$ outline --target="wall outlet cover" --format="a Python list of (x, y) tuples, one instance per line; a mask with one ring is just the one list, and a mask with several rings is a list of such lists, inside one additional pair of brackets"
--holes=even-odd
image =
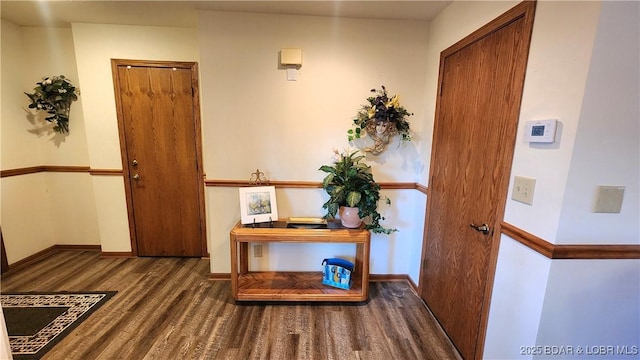
[(263, 249), (261, 244), (254, 244), (253, 247), (254, 257), (261, 257), (263, 256), (262, 251)]

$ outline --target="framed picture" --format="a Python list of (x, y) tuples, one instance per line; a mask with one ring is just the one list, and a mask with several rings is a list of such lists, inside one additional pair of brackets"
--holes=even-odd
[(277, 205), (274, 186), (261, 186), (257, 187), (249, 187), (239, 188), (240, 205), (241, 215), (241, 224), (247, 224), (274, 221), (278, 221)]

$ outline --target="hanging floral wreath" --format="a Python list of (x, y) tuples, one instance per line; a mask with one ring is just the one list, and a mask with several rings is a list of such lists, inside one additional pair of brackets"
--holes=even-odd
[(399, 104), (399, 95), (389, 96), (384, 85), (382, 85), (380, 90), (374, 89), (370, 89), (375, 95), (367, 98), (368, 104), (363, 105), (353, 120), (353, 127), (347, 131), (348, 138), (349, 142), (367, 135), (373, 139), (375, 143), (373, 147), (364, 149), (365, 151), (370, 152), (375, 155), (382, 153), (393, 136), (400, 135), (403, 143), (411, 140), (411, 136), (410, 125), (406, 118), (412, 114)]
[(28, 107), (31, 109), (44, 110), (50, 115), (44, 119), (55, 124), (53, 130), (60, 133), (69, 134), (69, 115), (71, 103), (78, 99), (79, 92), (71, 82), (62, 75), (58, 76), (48, 77), (37, 83), (33, 93), (25, 93), (31, 101)]

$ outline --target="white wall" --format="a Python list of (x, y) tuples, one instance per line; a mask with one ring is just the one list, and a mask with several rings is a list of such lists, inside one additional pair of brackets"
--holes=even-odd
[[(427, 24), (418, 22), (372, 20), (236, 13), (201, 12), (199, 32), (202, 63), (202, 87), (205, 148), (205, 166), (209, 178), (245, 179), (256, 165), (268, 164), (263, 169), (271, 179), (321, 180), (324, 174), (317, 167), (330, 161), (333, 147), (347, 147), (346, 133), (356, 112), (370, 94), (369, 89), (385, 84), (392, 94), (399, 94), (403, 105), (416, 114), (409, 119), (418, 135), (422, 129), (420, 108), (423, 84), (414, 80), (424, 78), (424, 62)], [(416, 157), (416, 144), (410, 143), (379, 158), (371, 158), (378, 181), (414, 181), (415, 169), (421, 166), (422, 159)], [(278, 68), (278, 52), (285, 47), (300, 47), (303, 53), (303, 64), (297, 81), (286, 81), (285, 71)], [(290, 166), (290, 164), (309, 164), (304, 166)], [(229, 151), (238, 156), (229, 157)]]
[(2, 231), (9, 265), (52, 246), (57, 242), (53, 229), (53, 220), (49, 212), (50, 200), (47, 192), (45, 174), (40, 173), (20, 176), (2, 178), (0, 181), (2, 189)]
[(546, 293), (546, 287), (552, 262), (550, 259), (503, 235), (501, 238), (492, 299), (488, 326), (485, 343), (484, 359), (498, 360), (531, 359), (531, 353), (527, 353), (527, 346), (535, 346), (540, 318)]
[[(44, 165), (88, 166), (87, 144), (84, 134), (84, 120), (81, 108), (82, 99), (73, 103), (70, 118), (70, 135), (64, 136), (53, 132), (50, 124), (44, 121), (44, 113), (28, 110), (29, 101), (23, 92), (32, 92), (37, 82), (46, 76), (64, 75), (78, 85), (72, 36), (70, 29), (20, 27), (2, 20), (2, 145), (1, 166), (4, 170)], [(2, 228), (9, 264), (56, 244), (99, 245), (97, 234), (97, 219), (90, 177), (88, 173), (38, 173), (26, 175), (2, 178)]]
[[(205, 170), (209, 179), (248, 179), (257, 167), (271, 180), (321, 181), (324, 176), (317, 168), (332, 161), (332, 147), (347, 148), (346, 134), (356, 113), (370, 94), (369, 90), (385, 85), (392, 94), (400, 94), (402, 105), (415, 114), (409, 121), (419, 140), (422, 136), (424, 85), (421, 80), (425, 75), (427, 24), (422, 22), (373, 20), (236, 13), (200, 12), (199, 17), (203, 126)], [(414, 190), (384, 191), (392, 201), (391, 207), (382, 206), (380, 210), (387, 219), (384, 224), (401, 230), (389, 236), (374, 235), (372, 239), (371, 273), (409, 274), (417, 281), (419, 259), (413, 255), (420, 247), (423, 217), (416, 221), (416, 213), (424, 213), (424, 197)], [(207, 192), (211, 261), (211, 272), (218, 273), (229, 272), (229, 231), (239, 219), (237, 188), (208, 188)], [(414, 181), (425, 160), (416, 142), (400, 147), (395, 142), (383, 156), (367, 158), (377, 181)], [(316, 254), (303, 246), (294, 247), (271, 244), (266, 248), (269, 260), (255, 261), (257, 265), (275, 270), (287, 267), (317, 270), (323, 258), (345, 254), (344, 249), (327, 245), (320, 247)], [(327, 198), (321, 189), (288, 189), (277, 191), (279, 217), (324, 215), (322, 205)], [(303, 62), (296, 81), (287, 81), (285, 71), (278, 68), (278, 54), (281, 48), (302, 48)], [(314, 256), (300, 256), (301, 252), (314, 253)]]
[[(90, 167), (97, 169), (122, 169), (111, 63), (111, 59), (164, 60), (171, 61), (199, 61), (196, 30), (188, 28), (148, 27), (73, 23), (72, 30), (78, 71), (83, 100), (83, 111), (86, 121), (86, 132)], [(97, 211), (100, 221), (99, 226), (100, 242), (104, 252), (126, 252), (131, 251), (123, 178), (118, 176), (92, 176)]]
[[(81, 90), (79, 99), (72, 104), (70, 115), (70, 134), (66, 136), (52, 132), (52, 126), (43, 120), (44, 113), (38, 112), (36, 116), (37, 121), (29, 130), (30, 136), (39, 137), (42, 165), (58, 165), (85, 166), (89, 164), (87, 141), (85, 134), (85, 123), (82, 108), (82, 90), (79, 86), (72, 33), (69, 28), (20, 27), (20, 32), (25, 45), (22, 59), (29, 59), (29, 73), (38, 75), (29, 77), (32, 87), (44, 76), (55, 75), (64, 75)], [(93, 196), (94, 192), (90, 174), (85, 173), (45, 173), (45, 178), (49, 201), (49, 208), (55, 244), (90, 245), (99, 245), (98, 228), (98, 220)]]
[(19, 26), (2, 19), (2, 64), (2, 119), (2, 150), (0, 157), (2, 169), (9, 169), (42, 165), (44, 161), (44, 155), (40, 150), (41, 145), (38, 137), (27, 131), (34, 128), (27, 119), (29, 112), (27, 108), (29, 101), (23, 92), (30, 92), (43, 75), (38, 73), (31, 74), (28, 58), (23, 57), (26, 47), (23, 41), (23, 36)]
[[(640, 109), (638, 103), (640, 96), (640, 2), (603, 2), (591, 59), (564, 199), (557, 239), (560, 243), (640, 244), (640, 201), (638, 189), (640, 185)], [(552, 263), (537, 340), (538, 344), (597, 346), (612, 346), (615, 350), (600, 354), (610, 358), (628, 358), (630, 354), (618, 354), (617, 347), (636, 346), (635, 356), (640, 342), (640, 260), (565, 260)], [(592, 213), (596, 185), (625, 185), (626, 189), (621, 214)]]
[[(526, 205), (511, 200), (507, 202), (505, 221), (553, 243), (586, 243), (607, 244), (638, 243), (638, 97), (638, 4), (619, 2), (538, 2), (524, 93), (512, 174), (537, 178), (533, 205)], [(638, 345), (640, 312), (640, 262), (636, 260), (549, 260), (503, 235), (499, 256), (484, 356), (488, 359), (533, 358), (526, 346), (543, 346), (571, 346), (577, 353), (577, 346)], [(591, 209), (595, 185), (628, 185), (622, 214), (592, 214)], [(522, 140), (526, 120), (554, 118), (560, 121), (559, 141), (551, 145), (529, 145)], [(583, 358), (585, 354), (573, 357), (566, 354), (561, 358)]]
[[(640, 244), (640, 172), (638, 168), (640, 161), (640, 108), (638, 104), (640, 97), (640, 15), (639, 2), (603, 2), (588, 75), (568, 178), (563, 200), (556, 242), (566, 244), (586, 243), (607, 244)], [(622, 209), (619, 214), (597, 213), (592, 212), (597, 185), (621, 185), (626, 187)]]
[[(563, 358), (572, 359), (593, 358), (594, 354), (607, 359), (622, 359), (637, 358), (640, 350), (640, 260), (560, 260), (552, 263), (536, 344), (548, 346), (571, 346), (575, 349), (582, 345), (584, 354), (568, 354)], [(551, 354), (542, 353), (537, 359), (553, 359), (558, 357)], [(617, 349), (628, 348), (629, 353), (619, 353)], [(600, 352), (599, 346), (606, 346), (606, 350)], [(585, 356), (591, 353), (591, 357)]]
[[(535, 192), (532, 206), (511, 200), (506, 202), (505, 221), (555, 244), (564, 197), (585, 88), (588, 70), (590, 62), (600, 6), (600, 2), (568, 2), (540, 1), (537, 7), (526, 77), (523, 92), (520, 117), (512, 167), (511, 183), (515, 175), (536, 178)], [(560, 133), (555, 144), (528, 144), (524, 139), (526, 120), (558, 119)], [(511, 199), (512, 182), (509, 187), (508, 199)]]
[[(1, 161), (2, 169), (10, 169), (40, 165), (43, 160), (40, 150), (39, 139), (27, 131), (31, 126), (26, 118), (27, 112), (23, 109), (29, 103), (23, 92), (31, 90), (35, 83), (27, 82), (22, 76), (28, 69), (28, 63), (22, 60), (23, 44), (19, 26), (2, 20), (2, 62), (1, 67), (2, 89), (2, 111), (0, 120), (2, 143)], [(49, 215), (49, 203), (44, 173), (15, 177), (7, 177), (0, 179), (2, 197), (1, 217), (3, 234), (9, 263), (14, 262), (52, 245), (54, 240), (51, 219)]]
[[(37, 165), (88, 165), (87, 141), (84, 135), (85, 129), (82, 108), (82, 90), (79, 86), (71, 29), (64, 28), (20, 27), (21, 38), (24, 45), (20, 60), (28, 64), (27, 72), (19, 74), (24, 81), (28, 81), (29, 87), (24, 91), (31, 92), (37, 81), (41, 81), (44, 76), (63, 75), (79, 88), (81, 94), (76, 102), (72, 103), (70, 114), (70, 135), (66, 136), (52, 132), (52, 125), (43, 120), (46, 113), (40, 112), (32, 112), (35, 116), (35, 124), (26, 127), (30, 136), (40, 138), (40, 153), (43, 161)], [(19, 103), (28, 105), (28, 98), (22, 94), (25, 99)], [(15, 150), (14, 146), (8, 149)]]

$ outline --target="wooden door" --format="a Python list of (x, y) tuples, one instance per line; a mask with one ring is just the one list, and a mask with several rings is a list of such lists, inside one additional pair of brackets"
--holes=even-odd
[[(482, 355), (489, 305), (500, 235), (499, 227), (504, 211), (530, 39), (536, 3), (528, 2), (517, 6), (445, 51), (441, 55), (439, 82), (440, 89), (437, 105), (430, 173), (430, 179), (419, 292), (465, 359), (480, 359)], [(485, 233), (470, 225), (479, 226), (487, 224), (489, 231)]]
[(141, 256), (170, 256), (199, 257), (206, 253), (204, 224), (203, 180), (199, 116), (199, 104), (197, 94), (197, 69), (195, 63), (156, 62), (152, 63), (121, 60), (112, 60), (114, 75), (125, 179), (127, 193), (132, 244), (135, 254)]

